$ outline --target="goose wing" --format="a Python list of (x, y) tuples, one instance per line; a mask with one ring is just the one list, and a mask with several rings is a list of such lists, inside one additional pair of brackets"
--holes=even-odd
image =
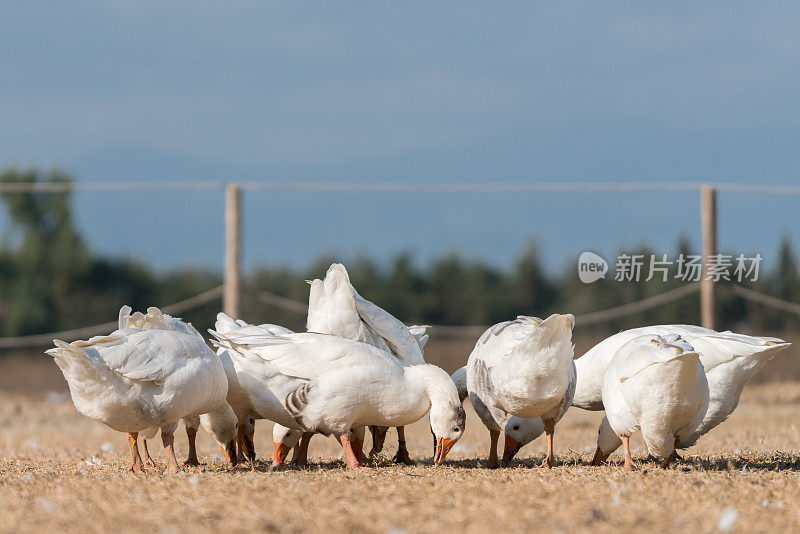
[(86, 341), (76, 341), (69, 345), (83, 351), (89, 359), (102, 363), (115, 373), (132, 381), (161, 383), (169, 376), (185, 365), (190, 360), (197, 357), (205, 357), (213, 353), (209, 347), (192, 335), (166, 331), (140, 330), (133, 331), (128, 334), (96, 337)]

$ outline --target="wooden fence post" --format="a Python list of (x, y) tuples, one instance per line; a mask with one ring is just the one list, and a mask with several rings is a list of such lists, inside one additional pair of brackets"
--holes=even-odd
[(716, 189), (710, 186), (703, 186), (701, 192), (701, 207), (703, 254), (703, 263), (701, 287), (701, 318), (702, 326), (711, 329), (716, 329), (716, 290), (715, 283), (707, 275), (709, 262), (712, 255), (717, 254), (717, 194)]
[(226, 228), (225, 239), (225, 258), (223, 304), (223, 311), (229, 316), (235, 319), (239, 318), (240, 309), (241, 243), (241, 188), (234, 184), (228, 184), (225, 189), (226, 199), (225, 224)]

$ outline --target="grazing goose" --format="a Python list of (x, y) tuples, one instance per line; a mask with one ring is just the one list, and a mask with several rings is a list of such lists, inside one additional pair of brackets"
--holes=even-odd
[[(694, 431), (677, 444), (677, 449), (685, 449), (694, 445), (698, 439), (723, 422), (733, 413), (737, 406), (745, 384), (771, 359), (780, 351), (792, 345), (777, 338), (762, 338), (726, 332), (719, 332), (698, 327), (689, 327), (693, 330), (705, 330), (682, 336), (700, 355), (708, 383), (709, 393), (709, 401), (708, 408), (702, 421)], [(613, 432), (601, 425), (599, 430), (598, 451), (595, 457), (602, 461), (623, 443)]]
[[(139, 312), (132, 313), (132, 307), (125, 305), (120, 308), (118, 316), (118, 329), (135, 328), (146, 330), (164, 330), (173, 331), (195, 336), (205, 342), (201, 334), (189, 323), (183, 321), (179, 318), (162, 313), (158, 307), (149, 307), (146, 314)], [(184, 465), (191, 466), (200, 466), (196, 451), (196, 437), (200, 424), (199, 417), (189, 417), (183, 419), (188, 441), (188, 455)], [(144, 464), (155, 468), (155, 463), (149, 453), (147, 440), (155, 436), (143, 433)]]
[[(254, 442), (255, 420), (262, 418), (256, 411), (252, 404), (247, 390), (240, 384), (236, 369), (227, 349), (220, 346), (216, 352), (222, 363), (228, 382), (227, 402), (233, 409), (239, 423), (237, 437), (237, 457), (240, 461), (245, 458), (253, 462), (256, 456)], [(291, 335), (292, 331), (281, 326), (266, 324), (256, 326), (248, 324), (242, 320), (235, 320), (223, 313), (218, 313), (215, 325), (216, 332), (226, 335), (238, 336), (255, 335)], [(287, 441), (292, 441), (294, 436), (287, 436)]]
[[(332, 264), (323, 280), (308, 281), (311, 286), (307, 324), (307, 331), (334, 335), (370, 344), (393, 354), (407, 364), (423, 363), (422, 350), (428, 338), (424, 327), (415, 326), (407, 327), (384, 310), (359, 295), (351, 284), (345, 267), (340, 264)], [(278, 465), (299, 440), (299, 445), (292, 462), (297, 465), (306, 465), (309, 440), (313, 434), (277, 425), (273, 430), (273, 437), (277, 436), (281, 441), (275, 441), (275, 452), (273, 465)], [(228, 400), (235, 409), (241, 405), (241, 412), (249, 412), (246, 434), (243, 438), (248, 452), (254, 456), (253, 433), (254, 416), (247, 397), (232, 393), (237, 398)], [(235, 322), (225, 316), (218, 318), (216, 330), (223, 333), (236, 331), (248, 325), (241, 321)], [(373, 443), (372, 456), (380, 452), (387, 428), (372, 427)], [(400, 445), (394, 461), (405, 463), (411, 463), (406, 447), (403, 429), (398, 427)], [(364, 429), (354, 429), (353, 447), (360, 460), (364, 436)], [(241, 391), (232, 372), (232, 365), (226, 365), (232, 392)], [(262, 325), (253, 329), (266, 328), (276, 335), (294, 333), (286, 329), (279, 333), (274, 325)]]
[(230, 466), (236, 466), (235, 450), (236, 416), (226, 401), (227, 381), (219, 359), (203, 340), (194, 335), (171, 331), (124, 328), (108, 336), (98, 336), (86, 341), (65, 342), (54, 340), (56, 347), (45, 352), (53, 357), (68, 383), (73, 402), (80, 413), (128, 435), (133, 472), (144, 470), (137, 446), (138, 434), (153, 435), (160, 428), (167, 459), (167, 472), (179, 472), (173, 446), (173, 433), (179, 420), (198, 416), (204, 428), (218, 441)]
[[(394, 355), (405, 365), (413, 365), (424, 364), (423, 348), (428, 339), (425, 326), (408, 327), (385, 310), (360, 296), (351, 283), (346, 269), (342, 264), (334, 263), (329, 268), (324, 279), (309, 281), (311, 285), (307, 323), (307, 331), (334, 335), (368, 344)], [(396, 463), (413, 464), (407, 449), (403, 426), (398, 428), (398, 451), (393, 459)], [(388, 428), (373, 426), (370, 429), (373, 437), (370, 458), (381, 452)], [(363, 441), (363, 437), (353, 443), (354, 449), (359, 452)], [(301, 456), (307, 448), (307, 444), (300, 450)], [(310, 435), (306, 435), (303, 440), (310, 439)]]
[[(709, 407), (703, 420), (694, 433), (678, 445), (679, 450), (693, 446), (699, 438), (727, 419), (736, 408), (744, 386), (762, 367), (780, 351), (792, 345), (778, 338), (748, 336), (729, 332), (720, 332), (692, 325), (657, 325), (623, 331), (604, 340), (575, 361), (577, 374), (577, 384), (573, 405), (589, 410), (603, 410), (602, 378), (609, 362), (620, 347), (630, 340), (642, 335), (679, 335), (698, 351), (705, 370), (710, 392)], [(506, 429), (507, 435), (511, 435), (517, 450), (540, 435), (539, 421), (514, 418), (509, 422), (513, 430)], [(623, 443), (612, 432), (603, 441), (602, 453), (605, 458)]]
[[(723, 419), (735, 409), (742, 386), (770, 359), (778, 352), (791, 344), (777, 338), (747, 336), (730, 332), (717, 332), (713, 330), (693, 325), (655, 325), (627, 330), (614, 335), (599, 343), (575, 361), (578, 377), (573, 405), (588, 410), (603, 410), (602, 383), (605, 370), (619, 348), (632, 339), (644, 335), (664, 335), (676, 334), (680, 336), (701, 353), (701, 358), (707, 370), (720, 366), (725, 366), (720, 369), (734, 384), (734, 390), (738, 389), (738, 393), (732, 391), (726, 397), (730, 400), (735, 398), (733, 405), (725, 401), (730, 410)], [(738, 360), (734, 366), (726, 366), (736, 360)]]
[(521, 316), (516, 319), (491, 326), (479, 339), (467, 363), (467, 384), (470, 400), (476, 412), (490, 431), (491, 442), (489, 460), (489, 467), (498, 467), (497, 442), (501, 431), (512, 416), (531, 418), (542, 416), (548, 439), (547, 454), (541, 466), (554, 466), (553, 447), (554, 424), (561, 418), (571, 402), (575, 384), (575, 367), (573, 361), (572, 331), (575, 318), (569, 314), (561, 315), (553, 314), (544, 321), (538, 318)]
[(633, 432), (640, 429), (649, 453), (662, 462), (661, 466), (666, 467), (672, 458), (676, 445), (691, 436), (703, 419), (709, 404), (709, 390), (705, 372), (697, 351), (678, 335), (664, 336), (645, 335), (636, 338), (623, 345), (609, 363), (603, 379), (602, 395), (606, 412), (598, 441), (598, 452), (593, 463), (601, 462), (601, 443), (611, 431), (620, 437), (625, 450), (625, 470), (635, 469), (630, 453), (629, 438)]
[(465, 414), (458, 400), (458, 393), (449, 375), (437, 367), (428, 364), (405, 366), (393, 355), (366, 344), (334, 336), (312, 333), (302, 333), (284, 336), (232, 336), (210, 331), (220, 346), (227, 349), (235, 365), (239, 382), (248, 392), (255, 412), (288, 428), (339, 436), (345, 451), (345, 460), (351, 469), (363, 468), (352, 447), (349, 435), (350, 429), (360, 426), (403, 426), (417, 420), (430, 411), (432, 428), (437, 438), (436, 463), (441, 463), (450, 449), (463, 433)]
[[(237, 457), (240, 461), (245, 458), (253, 463), (256, 457), (254, 440), (255, 420), (263, 418), (253, 406), (248, 392), (240, 383), (236, 368), (227, 349), (221, 346), (217, 351), (224, 368), (229, 385), (227, 399), (228, 404), (232, 407), (239, 423), (239, 430), (237, 436)], [(297, 446), (292, 464), (302, 466), (307, 465), (307, 452), (310, 434), (301, 440), (304, 433), (300, 430), (285, 427), (275, 422), (273, 429), (273, 436), (278, 438), (275, 442), (275, 454), (273, 458), (273, 466), (281, 465), (289, 451)], [(242, 320), (234, 320), (220, 311), (215, 324), (217, 332), (233, 336), (270, 336), (291, 335), (295, 332), (281, 326), (268, 324), (250, 325)], [(364, 432), (354, 431), (353, 442), (363, 442)]]

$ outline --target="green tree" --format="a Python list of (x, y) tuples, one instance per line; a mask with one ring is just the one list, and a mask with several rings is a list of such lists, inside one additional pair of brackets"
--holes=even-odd
[[(51, 331), (64, 313), (75, 316), (76, 308), (67, 309), (68, 296), (72, 291), (76, 281), (85, 276), (90, 267), (91, 259), (88, 250), (75, 228), (70, 207), (70, 191), (65, 189), (56, 191), (4, 192), (2, 198), (11, 224), (4, 236), (2, 245), (3, 273), (7, 277), (1, 291), (4, 304), (2, 311), (3, 330), (6, 335), (27, 334)], [(42, 174), (34, 170), (9, 169), (0, 175), (0, 184), (70, 184), (71, 178), (57, 171)]]
[(514, 310), (508, 310), (507, 314), (511, 316), (515, 315), (529, 315), (545, 317), (551, 312), (557, 296), (557, 290), (540, 263), (538, 247), (532, 242), (523, 251), (516, 263), (511, 276), (508, 302)]

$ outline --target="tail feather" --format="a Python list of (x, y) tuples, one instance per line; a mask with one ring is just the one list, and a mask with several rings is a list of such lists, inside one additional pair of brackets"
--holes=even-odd
[(164, 314), (158, 307), (149, 307), (146, 314), (139, 312), (131, 313), (132, 310), (130, 306), (125, 305), (120, 310), (118, 318), (118, 325), (120, 329), (127, 328), (135, 328), (145, 330), (164, 330), (193, 335), (201, 339), (203, 339), (200, 333), (189, 323), (183, 321), (179, 318)]
[(119, 310), (118, 319), (118, 327), (120, 330), (126, 328), (127, 326), (128, 319), (131, 314), (132, 310), (131, 306), (127, 305), (123, 305)]
[(229, 349), (240, 350), (247, 347), (254, 347), (285, 344), (293, 342), (291, 338), (285, 335), (274, 335), (267, 331), (263, 333), (255, 334), (239, 334), (235, 336), (227, 335), (212, 329), (207, 330), (215, 338), (211, 340), (213, 346)]
[(284, 406), (289, 413), (297, 423), (304, 431), (309, 432), (319, 431), (319, 429), (312, 427), (304, 420), (303, 413), (307, 407), (309, 402), (309, 396), (312, 392), (313, 382), (305, 382), (293, 391), (288, 394), (284, 400)]
[(69, 383), (69, 378), (74, 375), (81, 376), (90, 376), (95, 378), (99, 376), (99, 371), (94, 363), (89, 357), (86, 352), (74, 344), (69, 344), (60, 340), (53, 340), (56, 347), (44, 351), (49, 355), (53, 357), (55, 362), (65, 375)]
[(230, 332), (239, 328), (240, 327), (234, 319), (222, 312), (218, 312), (215, 324), (215, 330), (219, 332), (225, 333)]
[(412, 335), (416, 338), (421, 350), (422, 348), (423, 350), (429, 339), (429, 334), (427, 334), (427, 328), (431, 327), (427, 325), (413, 325), (408, 327), (408, 328)]

